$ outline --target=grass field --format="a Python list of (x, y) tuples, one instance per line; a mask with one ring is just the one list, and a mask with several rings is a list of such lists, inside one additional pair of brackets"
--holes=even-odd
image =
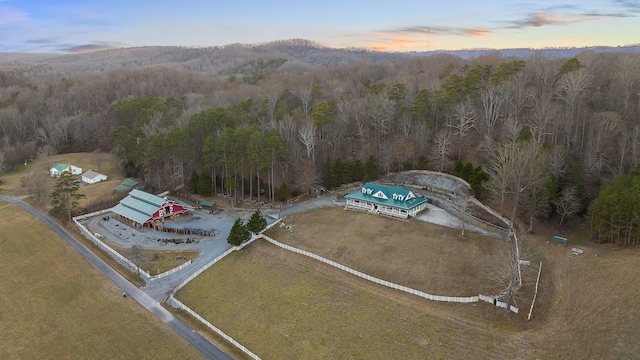
[[(232, 254), (194, 280), (178, 293), (179, 299), (264, 359), (407, 359), (496, 358), (509, 359), (520, 351), (518, 340), (507, 339), (499, 333), (494, 333), (480, 324), (469, 325), (459, 320), (436, 315), (444, 311), (454, 313), (465, 305), (428, 303), (352, 276), (306, 257), (290, 253), (261, 240), (239, 252)], [(470, 345), (467, 339), (475, 339)]]
[(201, 354), (132, 299), (122, 297), (120, 289), (103, 276), (46, 226), (17, 207), (9, 204), (0, 203), (0, 327), (0, 358), (5, 359), (90, 359), (201, 359)]
[(338, 207), (327, 209), (321, 209), (285, 218), (286, 225), (292, 226), (292, 232), (279, 227), (273, 227), (265, 234), (284, 243), (319, 255), (379, 278), (397, 283), (435, 295), (458, 296), (473, 296), (481, 293), (490, 294), (488, 279), (488, 266), (497, 259), (500, 250), (506, 246), (503, 241), (467, 232), (463, 238), (458, 230), (414, 220), (409, 222), (353, 211), (346, 211)]
[(87, 197), (81, 200), (80, 206), (84, 206), (86, 203), (107, 197), (113, 195), (113, 190), (123, 179), (117, 167), (116, 160), (111, 154), (105, 153), (71, 153), (69, 154), (52, 155), (45, 158), (39, 158), (27, 164), (27, 166), (21, 166), (15, 171), (1, 176), (3, 183), (0, 190), (4, 195), (17, 196), (27, 195), (27, 189), (23, 187), (23, 179), (30, 174), (28, 173), (33, 169), (47, 174), (46, 184), (51, 190), (55, 183), (55, 178), (48, 178), (48, 172), (50, 167), (57, 163), (70, 163), (83, 169), (83, 172), (91, 169), (108, 176), (108, 180), (94, 184), (83, 184), (79, 191)]
[[(591, 244), (582, 247), (586, 252), (579, 256), (572, 255), (569, 249), (532, 235), (520, 235), (523, 241), (532, 243), (544, 263), (540, 289), (532, 321), (525, 321), (531, 301), (521, 306), (521, 315), (507, 314), (491, 305), (483, 303), (464, 305), (433, 302), (381, 287), (349, 275), (309, 258), (282, 250), (263, 241), (259, 241), (227, 257), (194, 280), (178, 293), (179, 298), (214, 324), (265, 359), (295, 358), (316, 359), (336, 358), (369, 359), (401, 358), (406, 359), (442, 358), (453, 359), (601, 359), (636, 358), (640, 352), (640, 300), (640, 261), (640, 249), (621, 249)], [(445, 258), (451, 263), (467, 261), (488, 251), (487, 245), (473, 245), (471, 238), (459, 239), (446, 229), (409, 223), (341, 210), (325, 209), (289, 217), (284, 221), (293, 227), (292, 233), (276, 229), (269, 232), (275, 239), (318, 253), (342, 263), (368, 265), (367, 272), (385, 273), (399, 282), (416, 281), (416, 286), (445, 287), (445, 278), (454, 283), (459, 275), (473, 279), (473, 271), (455, 271), (461, 264), (445, 265), (432, 259), (443, 257), (441, 240), (457, 250)], [(385, 256), (384, 242), (400, 233), (396, 226), (405, 227), (397, 247), (388, 251), (416, 266), (424, 258), (424, 272), (434, 274), (433, 267), (443, 279), (423, 283), (397, 259)], [(431, 251), (410, 241), (414, 232), (419, 232), (422, 239), (432, 245)], [(460, 247), (479, 247), (466, 252)], [(406, 242), (409, 251), (401, 249)]]
[(585, 251), (583, 255), (573, 255), (570, 251), (571, 246), (566, 248), (552, 243), (547, 244), (545, 239), (538, 239), (539, 249), (545, 253), (546, 262), (541, 283), (541, 290), (534, 314), (539, 318), (534, 320), (535, 326), (527, 335), (535, 346), (545, 350), (546, 358), (565, 359), (640, 359), (640, 288), (640, 248), (620, 248), (609, 245), (586, 244), (579, 247)]
[(200, 251), (196, 250), (173, 251), (161, 250), (144, 250), (146, 249), (135, 250), (131, 248), (125, 249), (109, 242), (109, 246), (128, 259), (145, 271), (151, 275), (156, 275), (170, 270), (180, 266), (190, 260), (193, 261), (200, 255)]

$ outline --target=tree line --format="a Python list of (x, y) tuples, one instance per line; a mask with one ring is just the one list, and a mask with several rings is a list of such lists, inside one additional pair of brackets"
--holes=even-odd
[(0, 69), (0, 145), (7, 167), (14, 167), (35, 157), (57, 153), (102, 150), (117, 154), (123, 175), (139, 178), (154, 189), (173, 189), (183, 185), (202, 194), (224, 193), (233, 197), (276, 201), (282, 192), (306, 192), (318, 183), (333, 188), (347, 182), (372, 180), (391, 172), (412, 169), (426, 169), (457, 174), (472, 183), (476, 196), (482, 196), (514, 221), (520, 216), (533, 231), (535, 220), (557, 214), (560, 223), (576, 214), (585, 214), (604, 183), (635, 168), (640, 158), (640, 128), (637, 124), (640, 102), (640, 57), (636, 54), (583, 54), (571, 59), (536, 57), (524, 59), (506, 58), (497, 53), (466, 60), (450, 55), (416, 56), (375, 63), (365, 61), (332, 67), (285, 70), (283, 59), (254, 61), (255, 65), (269, 70), (256, 78), (249, 65), (238, 67), (238, 73), (210, 75), (168, 68), (119, 69), (96, 76), (85, 74), (59, 79), (26, 75), (17, 70)]

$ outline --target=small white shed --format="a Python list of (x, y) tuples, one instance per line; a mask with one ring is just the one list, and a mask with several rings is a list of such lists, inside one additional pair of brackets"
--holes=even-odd
[(90, 169), (83, 174), (82, 175), (82, 181), (86, 183), (91, 184), (106, 180), (107, 180), (107, 176), (94, 171)]

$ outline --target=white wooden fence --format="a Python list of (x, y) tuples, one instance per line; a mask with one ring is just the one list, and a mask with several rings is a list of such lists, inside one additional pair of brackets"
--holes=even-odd
[[(205, 319), (174, 297), (175, 293), (183, 287), (197, 276), (232, 252), (243, 248), (251, 243), (262, 235), (254, 235), (250, 240), (238, 246), (232, 247), (197, 271), (182, 282), (173, 290), (166, 301), (170, 305), (183, 310), (187, 312), (203, 323), (206, 326), (228, 341), (253, 359), (260, 360), (260, 357), (259, 357), (244, 346)], [(269, 226), (270, 227), (279, 222), (278, 220)]]
[(192, 259), (179, 266), (163, 273), (152, 276), (147, 272), (141, 269), (135, 264), (121, 254), (116, 251), (99, 239), (86, 228), (80, 221), (89, 218), (111, 212), (111, 209), (107, 209), (75, 217), (73, 219), (74, 223), (86, 237), (97, 245), (118, 262), (132, 271), (138, 273), (147, 284), (159, 279), (165, 277), (183, 269), (192, 264)]
[[(307, 256), (357, 276), (375, 283), (428, 299), (435, 301), (462, 303), (468, 303), (477, 302), (481, 299), (494, 304), (494, 305), (506, 308), (507, 304), (496, 300), (492, 297), (483, 295), (463, 297), (446, 296), (429, 294), (424, 292), (401, 285), (377, 278), (350, 268), (330, 260), (317, 255), (279, 242), (267, 236), (262, 234), (261, 237), (273, 244), (281, 248), (303, 255)], [(510, 310), (518, 314), (518, 308), (510, 306)]]
[(259, 357), (244, 346), (218, 328), (202, 317), (194, 311), (176, 299), (171, 295), (170, 297), (171, 305), (177, 308), (179, 308), (189, 313), (190, 314), (216, 333), (235, 346), (251, 358), (257, 360), (261, 360), (261, 358)]

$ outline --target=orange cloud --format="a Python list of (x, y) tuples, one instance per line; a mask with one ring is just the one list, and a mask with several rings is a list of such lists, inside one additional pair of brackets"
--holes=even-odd
[(422, 45), (423, 47), (427, 42), (423, 40), (419, 40), (408, 38), (395, 38), (376, 43), (365, 47), (371, 50), (382, 51), (405, 50), (409, 49), (413, 49)]

